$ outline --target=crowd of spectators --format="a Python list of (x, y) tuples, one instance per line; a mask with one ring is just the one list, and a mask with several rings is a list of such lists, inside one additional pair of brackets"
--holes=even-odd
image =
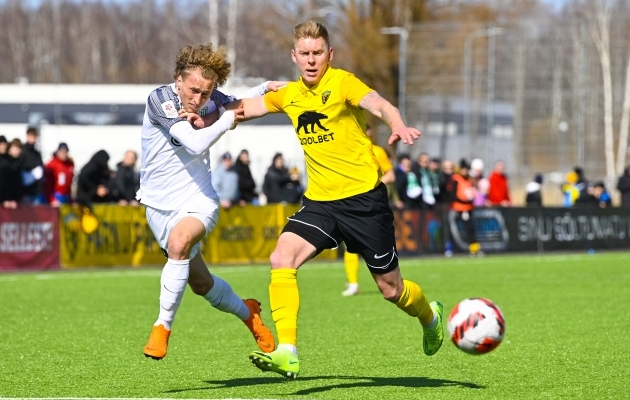
[(7, 209), (17, 208), (19, 204), (49, 204), (55, 207), (65, 204), (75, 203), (90, 207), (95, 203), (109, 203), (116, 202), (124, 206), (128, 205), (135, 206), (139, 204), (134, 195), (139, 187), (139, 174), (136, 169), (137, 153), (128, 150), (113, 172), (108, 165), (110, 155), (103, 149), (94, 154), (88, 163), (81, 168), (79, 174), (75, 177), (75, 166), (70, 154), (70, 149), (67, 143), (61, 142), (48, 163), (44, 164), (41, 153), (36, 149), (38, 130), (28, 127), (25, 143), (18, 139), (7, 141), (5, 136), (0, 135), (0, 205)]
[[(10, 141), (0, 134), (0, 206), (9, 209), (15, 208), (20, 204), (49, 204), (53, 206), (76, 203), (90, 207), (95, 203), (117, 203), (123, 206), (139, 206), (135, 196), (139, 187), (138, 156), (134, 151), (127, 151), (113, 172), (109, 167), (110, 155), (104, 150), (97, 151), (77, 175), (68, 144), (61, 142), (49, 162), (44, 164), (41, 153), (37, 150), (38, 130), (28, 127), (25, 143), (16, 138)], [(414, 160), (409, 154), (399, 154), (392, 170), (384, 178), (393, 208), (426, 209), (441, 204), (452, 206), (458, 196), (453, 189), (453, 176), (465, 171), (464, 178), (470, 185), (465, 201), (476, 207), (511, 207), (512, 203), (505, 163), (497, 160), (487, 177), (482, 159), (462, 160), (457, 164), (422, 153)], [(285, 166), (283, 153), (276, 153), (271, 161), (259, 191), (250, 168), (249, 152), (243, 149), (234, 163), (230, 152), (222, 153), (218, 167), (213, 170), (212, 180), (223, 208), (227, 209), (235, 205), (289, 203), (299, 203), (305, 190), (298, 169)], [(581, 168), (576, 167), (566, 175), (561, 189), (564, 207), (585, 206), (610, 207), (613, 201), (603, 181), (587, 182)], [(525, 188), (525, 205), (530, 206), (543, 206), (543, 174), (536, 174)], [(630, 165), (618, 180), (616, 188), (621, 193), (621, 206), (630, 208)]]

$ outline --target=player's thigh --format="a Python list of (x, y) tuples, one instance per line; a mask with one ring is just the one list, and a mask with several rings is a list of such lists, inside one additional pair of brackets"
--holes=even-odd
[(300, 236), (292, 232), (283, 232), (280, 236), (275, 249), (270, 257), (271, 269), (286, 268), (291, 268), (296, 269), (317, 254), (316, 247)]
[(218, 220), (219, 212), (219, 204), (217, 200), (200, 195), (192, 199), (179, 211), (174, 219), (174, 224), (168, 238), (168, 247), (169, 257), (175, 256), (170, 253), (177, 253), (177, 256), (184, 257), (194, 258), (200, 249), (200, 241), (215, 227)]
[(336, 219), (344, 241), (349, 252), (360, 254), (373, 274), (384, 274), (394, 270), (398, 267), (398, 258), (396, 248), (394, 225), (394, 217), (388, 202), (386, 187), (381, 184), (370, 192), (339, 201), (334, 215)]
[(337, 248), (341, 240), (339, 231), (336, 222), (328, 213), (325, 204), (304, 199), (302, 208), (297, 213), (290, 217), (281, 234), (276, 247), (271, 256), (272, 268), (296, 268), (325, 249)]

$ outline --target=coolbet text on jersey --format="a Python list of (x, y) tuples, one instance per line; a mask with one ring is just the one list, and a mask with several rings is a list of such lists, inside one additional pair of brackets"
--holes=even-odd
[(372, 90), (352, 74), (344, 70), (328, 67), (321, 80), (316, 86), (309, 88), (301, 80), (289, 84), (276, 92), (268, 92), (264, 98), (267, 109), (272, 113), (285, 112), (292, 122), (305, 154), (308, 179), (308, 188), (305, 196), (311, 200), (320, 201), (338, 200), (367, 192), (375, 188), (380, 182), (381, 172), (373, 152), (370, 138), (365, 133), (365, 115), (358, 105), (362, 98)]

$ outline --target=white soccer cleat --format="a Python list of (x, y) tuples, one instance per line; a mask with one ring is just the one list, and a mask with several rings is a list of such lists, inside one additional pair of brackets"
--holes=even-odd
[(359, 294), (359, 288), (358, 284), (348, 284), (347, 287), (347, 289), (342, 292), (342, 296), (346, 297), (353, 296)]

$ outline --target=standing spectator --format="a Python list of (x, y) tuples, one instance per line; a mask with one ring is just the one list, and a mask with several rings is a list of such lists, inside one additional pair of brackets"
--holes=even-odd
[(3, 155), (7, 154), (8, 147), (9, 145), (5, 136), (4, 135), (0, 135), (0, 156)]
[(472, 213), (474, 207), (473, 203), (476, 191), (473, 185), (471, 176), (469, 174), (470, 167), (466, 159), (460, 160), (460, 167), (459, 172), (453, 175), (450, 181), (449, 190), (452, 199), (451, 208), (456, 214), (456, 218), (462, 221), (469, 245), (469, 254), (472, 256), (479, 256), (483, 255), (480, 245), (475, 234)]
[(621, 207), (630, 207), (630, 165), (625, 168), (623, 174), (619, 178), (617, 185), (617, 190), (619, 190), (621, 194)]
[(542, 207), (542, 196), (541, 192), (543, 179), (543, 177), (541, 173), (535, 175), (534, 180), (527, 184), (525, 190), (526, 194), (526, 198), (525, 202), (527, 206), (537, 206)]
[(105, 150), (99, 150), (81, 170), (78, 177), (77, 194), (77, 202), (91, 208), (92, 203), (102, 203), (112, 201), (108, 188), (110, 187), (110, 171), (108, 166), (109, 156)]
[(273, 158), (272, 163), (265, 176), (263, 186), (263, 192), (267, 198), (267, 204), (280, 203), (284, 201), (283, 192), (286, 185), (291, 181), (288, 169), (284, 166), (283, 155), (280, 153), (276, 153)]
[(43, 194), (44, 175), (43, 162), (40, 152), (35, 147), (38, 136), (38, 130), (29, 126), (26, 133), (26, 142), (22, 147), (20, 158), (25, 199), (32, 204), (42, 204), (45, 200)]
[(251, 172), (249, 155), (248, 151), (244, 149), (240, 153), (233, 167), (234, 170), (238, 176), (238, 189), (240, 196), (239, 203), (243, 206), (248, 203), (258, 205), (258, 195), (255, 190), (257, 188)]
[(584, 173), (582, 167), (577, 166), (572, 170), (576, 174), (577, 180), (575, 185), (579, 193), (579, 195), (575, 202), (578, 206), (581, 205), (587, 205), (593, 201), (589, 192), (589, 187), (590, 187), (589, 183), (585, 178)]
[(454, 170), (453, 162), (449, 160), (445, 160), (442, 164), (442, 168), (439, 177), (439, 188), (441, 195), (438, 200), (449, 204), (452, 200), (450, 195), (448, 189)]
[(124, 206), (130, 205), (136, 207), (140, 204), (136, 199), (136, 192), (138, 191), (140, 183), (139, 180), (139, 175), (135, 168), (137, 161), (137, 154), (135, 151), (127, 150), (125, 154), (123, 161), (118, 163), (116, 172), (114, 178), (111, 183), (111, 196), (114, 201), (118, 201), (119, 205)]
[(221, 161), (217, 168), (212, 173), (212, 184), (218, 195), (219, 195), (221, 208), (229, 209), (234, 203), (239, 201), (238, 180), (238, 176), (232, 167), (232, 157), (230, 153), (226, 152), (221, 157)]
[(441, 202), (444, 195), (440, 190), (441, 160), (438, 158), (432, 158), (429, 163), (429, 174), (431, 182), (431, 185), (433, 189), (433, 193), (436, 203)]
[(507, 207), (511, 205), (511, 202), (509, 194), (508, 179), (505, 173), (505, 163), (502, 161), (496, 161), (493, 172), (489, 176), (490, 187), (488, 195), (488, 199), (491, 205), (498, 206)]
[(604, 182), (599, 181), (589, 190), (589, 195), (592, 203), (593, 203), (601, 208), (611, 207), (612, 203), (612, 199), (606, 189)]
[(291, 169), (289, 177), (290, 177), (290, 181), (287, 183), (283, 189), (282, 200), (287, 203), (294, 204), (300, 203), (302, 196), (304, 192), (304, 188), (300, 181), (300, 176), (298, 168), (296, 167)]
[[(429, 170), (430, 158), (427, 153), (421, 153), (418, 158), (412, 169), (417, 176), (419, 184), (422, 189), (422, 207), (432, 207), (435, 203), (434, 190), (433, 188)], [(435, 188), (439, 191), (439, 187)]]
[(561, 189), (563, 193), (563, 205), (566, 207), (572, 207), (576, 202), (580, 196), (580, 189), (577, 184), (578, 179), (578, 175), (574, 171), (570, 171), (565, 178), (565, 183), (561, 184)]
[(74, 161), (68, 156), (69, 149), (66, 143), (61, 142), (51, 161), (45, 167), (46, 176), (45, 183), (46, 188), (45, 193), (46, 200), (54, 207), (58, 207), (62, 204), (67, 204), (71, 203), (71, 187), (74, 176)]
[(13, 209), (17, 208), (19, 202), (21, 202), (24, 192), (22, 180), (22, 169), (20, 163), (20, 157), (22, 150), (22, 142), (18, 139), (14, 139), (9, 145), (6, 154), (0, 155), (0, 204), (6, 209)]
[(399, 157), (399, 163), (395, 173), (396, 175), (396, 184), (399, 196), (401, 200), (407, 208), (417, 209), (422, 207), (422, 189), (418, 180), (418, 175), (412, 171), (413, 166), (409, 155), (405, 154), (401, 154)]

